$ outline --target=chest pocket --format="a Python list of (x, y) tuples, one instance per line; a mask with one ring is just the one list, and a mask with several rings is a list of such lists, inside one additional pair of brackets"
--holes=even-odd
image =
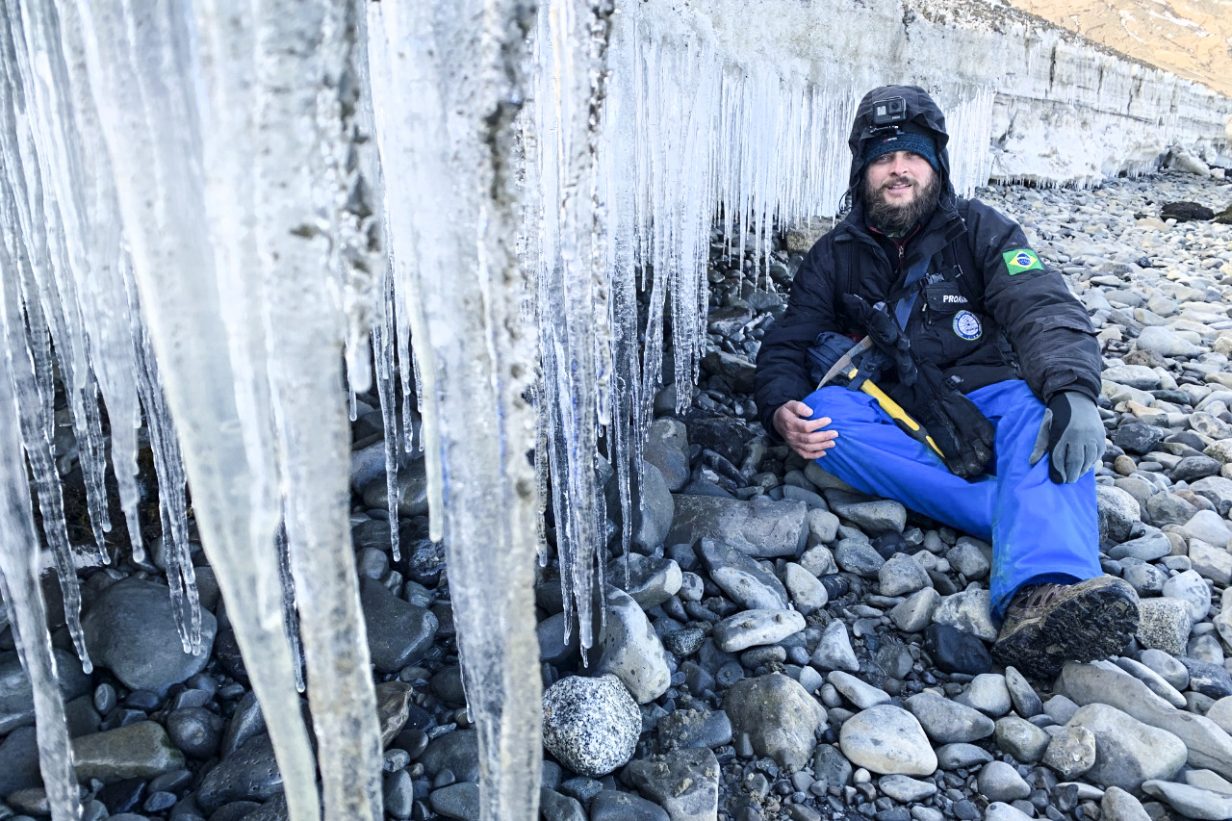
[(971, 302), (956, 281), (943, 280), (924, 286), (924, 299), (929, 312), (938, 315), (952, 314), (957, 311), (971, 308)]
[(926, 283), (922, 293), (924, 323), (918, 337), (919, 343), (942, 363), (951, 363), (970, 354), (985, 339), (988, 322), (962, 286), (956, 279), (962, 275), (956, 267), (949, 269), (945, 277)]

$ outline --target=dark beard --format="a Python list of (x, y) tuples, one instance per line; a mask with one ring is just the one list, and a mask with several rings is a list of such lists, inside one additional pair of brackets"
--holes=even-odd
[(941, 187), (940, 174), (934, 174), (930, 182), (919, 190), (919, 195), (909, 204), (902, 206), (890, 205), (878, 191), (872, 189), (866, 179), (864, 185), (864, 197), (866, 209), (866, 219), (873, 227), (892, 237), (902, 236), (934, 210), (939, 200)]

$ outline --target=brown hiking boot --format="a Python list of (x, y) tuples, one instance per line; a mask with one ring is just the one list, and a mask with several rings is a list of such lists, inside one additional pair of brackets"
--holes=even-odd
[(1065, 661), (1091, 661), (1119, 654), (1137, 630), (1139, 619), (1137, 595), (1129, 583), (1106, 575), (1072, 584), (1041, 584), (1022, 588), (1013, 596), (992, 652), (999, 663), (1014, 667), (1035, 678), (1050, 678), (1056, 675)]

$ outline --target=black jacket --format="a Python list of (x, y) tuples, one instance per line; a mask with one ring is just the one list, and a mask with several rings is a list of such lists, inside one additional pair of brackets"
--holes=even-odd
[[(915, 293), (906, 332), (917, 357), (935, 363), (966, 392), (1000, 380), (1022, 377), (1045, 403), (1060, 391), (1075, 390), (1095, 400), (1100, 392), (1101, 356), (1086, 309), (1071, 295), (1060, 274), (1024, 255), (1015, 266), (1015, 252), (1030, 248), (1019, 225), (980, 201), (955, 198), (947, 178), (946, 193), (929, 221), (907, 241), (898, 260), (886, 254), (895, 244), (875, 238), (865, 226), (863, 205), (858, 200), (847, 218), (813, 245), (796, 274), (785, 313), (765, 334), (757, 360), (756, 397), (761, 423), (776, 440), (771, 416), (783, 402), (802, 399), (817, 387), (810, 377), (806, 353), (822, 330), (863, 336), (842, 313), (839, 296), (850, 290), (863, 296), (870, 304), (881, 300), (891, 307)], [(924, 264), (927, 275), (906, 292), (902, 287), (909, 270)]]

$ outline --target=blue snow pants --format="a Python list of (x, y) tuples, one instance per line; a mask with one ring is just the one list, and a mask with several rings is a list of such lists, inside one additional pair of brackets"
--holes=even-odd
[(817, 464), (865, 494), (897, 500), (916, 512), (991, 543), (993, 556), (990, 583), (993, 621), (1000, 622), (1015, 591), (1029, 583), (1074, 582), (1100, 575), (1097, 509), (1093, 470), (1071, 484), (1056, 484), (1049, 479), (1047, 455), (1033, 466), (1028, 463), (1046, 408), (1022, 380), (1006, 380), (973, 391), (967, 395), (995, 426), (996, 471), (969, 482), (951, 473), (932, 450), (903, 433), (868, 394), (832, 385), (813, 392), (804, 400), (816, 417), (829, 416), (839, 437)]

